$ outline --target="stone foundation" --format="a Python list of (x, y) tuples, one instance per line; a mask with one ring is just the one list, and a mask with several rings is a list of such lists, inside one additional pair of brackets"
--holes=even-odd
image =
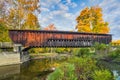
[(29, 54), (25, 54), (24, 52), (24, 55), (19, 54), (21, 53), (9, 52), (3, 52), (1, 53), (0, 54), (0, 66), (8, 65), (17, 64), (23, 63), (27, 61), (29, 61)]
[(20, 54), (19, 53), (7, 52), (4, 52), (0, 53), (0, 66), (6, 65), (17, 64), (21, 63), (20, 60)]

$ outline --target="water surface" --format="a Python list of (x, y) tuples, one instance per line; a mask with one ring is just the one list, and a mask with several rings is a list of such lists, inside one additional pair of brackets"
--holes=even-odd
[[(41, 59), (39, 60), (35, 60), (29, 61), (25, 63), (20, 65), (16, 65), (6, 66), (0, 67), (0, 80), (46, 80), (47, 76), (52, 72), (52, 68), (57, 67), (55, 66), (59, 66), (59, 64), (65, 61), (66, 61), (66, 59), (60, 60), (45, 59)], [(120, 65), (118, 64), (106, 62), (105, 61), (101, 61), (100, 60), (99, 65), (105, 68), (111, 70), (109, 71), (113, 72), (113, 75), (117, 77), (116, 80), (120, 80)]]
[(56, 67), (57, 66), (58, 66), (60, 61), (56, 60), (52, 61), (54, 60), (48, 59), (41, 59), (39, 60), (33, 60), (20, 65), (16, 65), (6, 66), (0, 67), (0, 80), (45, 80), (48, 74), (52, 72), (52, 68)]

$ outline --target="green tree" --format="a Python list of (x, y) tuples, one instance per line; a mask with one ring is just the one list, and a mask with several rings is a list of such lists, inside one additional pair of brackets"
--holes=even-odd
[(0, 42), (9, 42), (10, 40), (8, 32), (8, 29), (4, 24), (0, 23)]

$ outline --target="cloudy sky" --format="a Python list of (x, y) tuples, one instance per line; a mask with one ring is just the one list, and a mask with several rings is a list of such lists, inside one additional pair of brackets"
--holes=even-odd
[(120, 0), (41, 0), (41, 14), (39, 16), (39, 20), (40, 24), (43, 28), (49, 25), (50, 24), (54, 24), (57, 29), (60, 30), (68, 31), (71, 30), (75, 30), (76, 22), (75, 20), (78, 15), (79, 15), (81, 10), (86, 7), (89, 6), (87, 7), (98, 5), (102, 8), (103, 12), (103, 16), (104, 20), (108, 22), (109, 24), (110, 30), (111, 28), (110, 33), (113, 34), (113, 39), (120, 39)]

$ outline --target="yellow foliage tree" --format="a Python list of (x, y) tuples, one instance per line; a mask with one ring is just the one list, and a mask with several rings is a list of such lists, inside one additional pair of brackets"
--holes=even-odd
[(80, 15), (76, 18), (77, 23), (76, 28), (77, 28), (79, 32), (87, 32), (102, 33), (108, 33), (109, 31), (108, 24), (106, 21), (105, 23), (102, 17), (102, 9), (100, 7), (96, 6), (89, 8), (87, 7), (81, 11)]
[(91, 32), (89, 20), (91, 20), (89, 18), (89, 14), (90, 12), (88, 7), (84, 9), (81, 11), (80, 17), (79, 15), (76, 19), (76, 20), (78, 24), (77, 24), (76, 28), (77, 28), (79, 32)]
[(39, 4), (39, 0), (12, 0), (14, 3), (14, 7), (13, 5), (11, 9), (10, 7), (10, 12), (8, 20), (10, 21), (8, 22), (12, 24), (9, 25), (13, 27), (13, 29), (33, 29), (31, 30), (38, 29), (40, 27), (38, 21), (37, 15), (34, 14), (38, 13), (36, 14), (40, 13), (40, 9), (38, 8), (40, 8), (38, 4)]
[(120, 40), (114, 40), (110, 43), (114, 46), (120, 46)]
[(9, 3), (9, 0), (0, 0), (0, 42), (10, 42), (11, 41), (9, 37), (9, 36), (8, 32), (9, 34), (8, 30), (10, 28), (6, 25), (7, 13), (8, 15), (7, 7), (9, 6), (6, 6), (6, 3)]

